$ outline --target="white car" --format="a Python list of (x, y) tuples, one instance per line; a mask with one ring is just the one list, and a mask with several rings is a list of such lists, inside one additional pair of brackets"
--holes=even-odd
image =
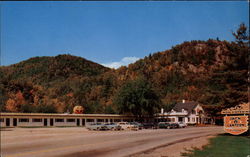
[(138, 130), (139, 129), (137, 125), (134, 125), (127, 122), (118, 122), (117, 125), (121, 126), (122, 130), (130, 130), (128, 129), (134, 130)]
[(187, 125), (185, 122), (178, 122), (178, 124), (180, 128), (184, 128), (188, 126)]

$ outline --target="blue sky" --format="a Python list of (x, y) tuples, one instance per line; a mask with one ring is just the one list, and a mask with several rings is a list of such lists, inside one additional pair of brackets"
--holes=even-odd
[(177, 44), (180, 44), (185, 41), (196, 40), (205, 40), (218, 37), (222, 40), (232, 41), (233, 37), (231, 31), (236, 30), (239, 24), (243, 22), (249, 26), (248, 1), (234, 2), (200, 2), (196, 1), (190, 2), (153, 2), (151, 1), (139, 2), (51, 2), (1, 2), (1, 65), (7, 65), (14, 64), (31, 57), (40, 56), (55, 56), (59, 54), (70, 54), (83, 57), (87, 59), (107, 66), (118, 67), (122, 64), (125, 65), (152, 53), (168, 49)]

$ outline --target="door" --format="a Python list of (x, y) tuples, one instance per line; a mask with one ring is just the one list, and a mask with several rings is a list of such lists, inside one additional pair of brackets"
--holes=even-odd
[(17, 126), (17, 118), (13, 118), (13, 126)]
[(44, 119), (44, 126), (47, 126), (47, 119)]
[(10, 118), (6, 118), (6, 126), (10, 126)]
[(85, 126), (85, 119), (82, 119), (82, 126)]
[(80, 119), (77, 119), (77, 126), (80, 126)]
[(54, 120), (53, 122), (53, 118), (51, 119), (50, 120), (50, 126), (53, 126)]

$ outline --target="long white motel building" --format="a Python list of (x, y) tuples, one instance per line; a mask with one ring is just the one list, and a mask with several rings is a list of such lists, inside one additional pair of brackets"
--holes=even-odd
[(59, 114), (35, 113), (0, 113), (0, 126), (3, 127), (12, 127), (21, 126), (25, 127), (34, 126), (40, 127), (38, 126), (84, 126), (88, 123), (99, 122), (120, 122), (124, 121), (129, 122), (134, 121), (136, 120), (134, 116), (121, 115), (113, 114)]
[[(70, 114), (66, 113), (62, 114), (50, 113), (52, 114), (44, 113), (0, 113), (0, 127), (9, 127), (24, 126), (22, 127), (37, 126), (39, 127), (44, 126), (84, 126), (89, 123), (100, 122), (130, 122), (137, 121), (136, 117), (127, 115), (109, 114)], [(203, 109), (201, 104), (197, 102), (185, 102), (183, 99), (183, 102), (177, 103), (171, 111), (166, 113), (159, 113), (152, 117), (144, 117), (142, 122), (157, 122), (166, 121), (175, 123), (180, 122), (184, 122), (187, 124), (207, 124), (211, 123), (211, 118), (207, 116)]]

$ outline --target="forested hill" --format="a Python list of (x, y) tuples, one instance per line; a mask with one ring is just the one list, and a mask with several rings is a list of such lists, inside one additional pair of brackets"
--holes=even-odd
[(152, 54), (126, 67), (122, 67), (116, 70), (107, 68), (82, 58), (69, 55), (61, 55), (54, 57), (38, 57), (27, 60), (14, 65), (0, 68), (0, 97), (1, 111), (20, 112), (61, 112), (71, 111), (75, 105), (80, 105), (85, 107), (85, 113), (116, 113), (120, 112), (116, 102), (118, 94), (124, 86), (132, 80), (144, 79), (150, 85), (155, 93), (161, 100), (161, 108), (170, 109), (173, 104), (183, 99), (201, 102), (206, 105), (210, 105), (227, 107), (236, 105), (242, 102), (247, 102), (247, 77), (249, 58), (248, 45), (238, 43), (215, 40), (209, 40), (207, 41), (197, 41), (185, 42), (179, 45), (174, 46), (169, 50)]
[(25, 61), (6, 67), (2, 67), (1, 70), (6, 76), (6, 78), (15, 80), (19, 80), (23, 79), (31, 81), (37, 83), (42, 84), (46, 84), (50, 82), (62, 80), (64, 80), (68, 78), (77, 77), (86, 77), (95, 76), (101, 74), (110, 70), (110, 69), (107, 68), (95, 63), (79, 57), (68, 55), (59, 55), (55, 57), (39, 57), (31, 58)]
[(172, 49), (161, 52), (155, 53), (146, 57), (127, 67), (121, 67), (117, 72), (120, 80), (126, 80), (133, 79), (137, 76), (144, 76), (152, 83), (154, 88), (160, 96), (163, 103), (166, 109), (170, 109), (174, 103), (183, 100), (181, 99), (196, 101), (200, 102), (206, 105), (212, 105), (224, 107), (234, 106), (242, 102), (248, 102), (247, 89), (248, 68), (249, 62), (249, 47), (246, 45), (232, 42), (213, 40), (209, 40), (207, 41), (197, 41), (185, 42), (179, 45), (172, 47)]
[[(1, 111), (26, 112), (63, 112), (69, 108), (71, 109), (73, 104), (82, 104), (84, 97), (79, 96), (87, 90), (90, 90), (95, 82), (99, 82), (99, 76), (104, 73), (112, 70), (101, 65), (87, 60), (83, 58), (69, 55), (59, 55), (55, 57), (35, 57), (10, 66), (0, 67), (0, 86), (1, 92), (0, 97)], [(79, 97), (76, 97), (78, 93)]]

